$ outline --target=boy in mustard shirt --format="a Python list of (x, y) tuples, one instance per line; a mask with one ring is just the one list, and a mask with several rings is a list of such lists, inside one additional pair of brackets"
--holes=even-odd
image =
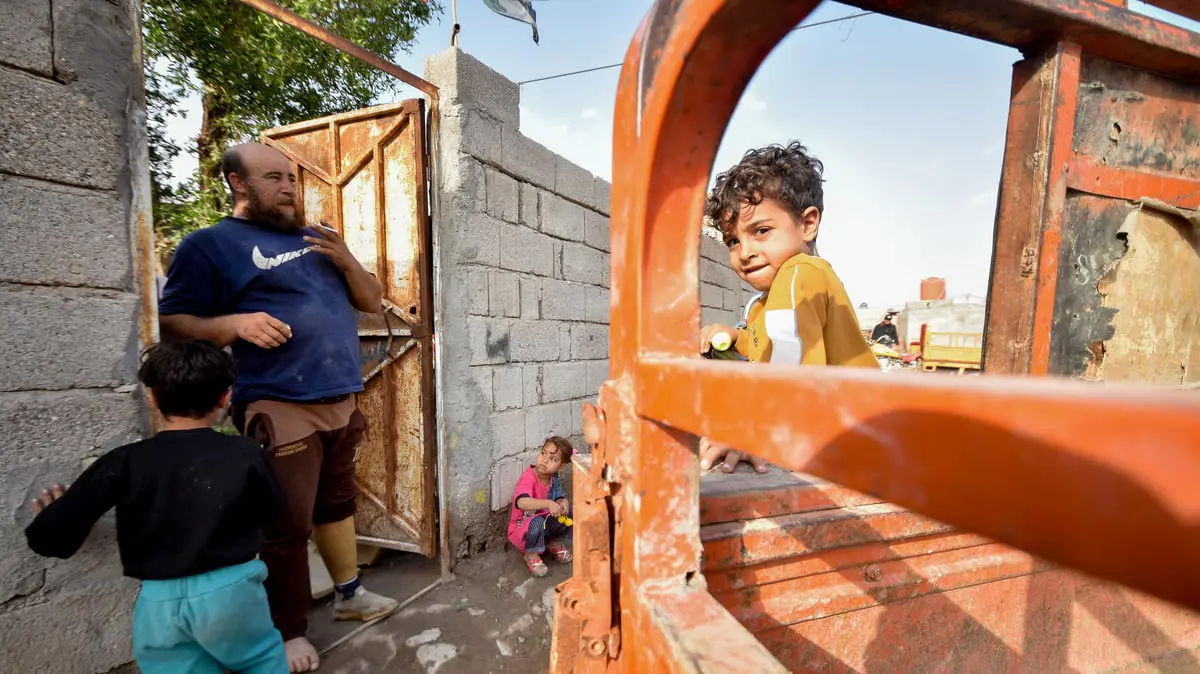
[[(739, 164), (717, 177), (704, 211), (721, 233), (730, 253), (731, 268), (760, 294), (748, 306), (743, 329), (717, 324), (705, 326), (701, 332), (701, 352), (708, 353), (715, 335), (723, 332), (733, 339), (733, 348), (750, 361), (789, 364), (879, 367), (862, 334), (857, 315), (844, 287), (828, 262), (816, 256), (816, 244), (823, 208), (822, 163), (796, 141), (785, 146), (773, 145), (747, 152)], [(723, 456), (722, 471), (731, 472), (742, 457), (734, 450), (701, 440), (701, 466), (707, 469)], [(762, 460), (747, 456), (759, 473), (767, 470)]]

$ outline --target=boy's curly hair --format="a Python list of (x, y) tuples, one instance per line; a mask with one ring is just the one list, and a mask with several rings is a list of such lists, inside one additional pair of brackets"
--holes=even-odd
[(725, 239), (732, 235), (744, 204), (757, 205), (767, 198), (775, 199), (783, 204), (795, 219), (811, 206), (823, 212), (823, 162), (807, 153), (807, 147), (793, 140), (785, 146), (774, 144), (748, 151), (737, 165), (718, 175), (705, 204), (705, 215)]

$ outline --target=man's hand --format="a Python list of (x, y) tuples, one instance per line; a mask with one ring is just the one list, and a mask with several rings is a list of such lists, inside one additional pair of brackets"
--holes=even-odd
[(264, 312), (249, 314), (239, 314), (231, 316), (230, 320), (234, 322), (237, 337), (265, 349), (275, 348), (281, 346), (293, 336), (290, 326)]
[(708, 470), (719, 463), (721, 472), (731, 473), (735, 470), (738, 463), (744, 460), (750, 462), (757, 473), (767, 473), (767, 466), (765, 461), (749, 454), (741, 453), (725, 445), (712, 442), (705, 438), (701, 438), (699, 449), (701, 470)]
[(349, 249), (343, 238), (323, 220), (320, 227), (311, 228), (321, 236), (303, 236), (305, 241), (313, 246), (313, 251), (326, 256), (344, 273), (348, 273), (358, 266), (358, 262)]
[(39, 514), (45, 510), (51, 503), (61, 498), (69, 488), (69, 485), (65, 486), (58, 484), (54, 484), (51, 488), (42, 490), (40, 498), (30, 502), (35, 513)]
[(738, 335), (737, 329), (721, 324), (711, 324), (702, 328), (700, 335), (700, 350), (701, 354), (707, 354), (712, 348), (712, 340), (718, 334), (723, 333), (727, 334), (733, 343), (736, 343)]

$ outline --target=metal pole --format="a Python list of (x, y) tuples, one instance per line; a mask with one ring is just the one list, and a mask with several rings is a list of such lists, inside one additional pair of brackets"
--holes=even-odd
[(452, 578), (451, 568), (452, 556), (449, 544), (448, 502), (445, 487), (447, 463), (443, 406), (443, 378), (444, 350), (441, 343), (442, 324), (441, 273), (442, 268), (437, 225), (440, 221), (440, 208), (441, 164), (438, 158), (440, 150), (440, 99), (438, 87), (384, 58), (268, 0), (239, 0), (243, 4), (293, 27), (310, 36), (412, 86), (428, 96), (430, 104), (429, 137), (429, 151), (430, 179), (429, 194), (432, 226), (431, 239), (433, 263), (434, 321), (434, 359), (437, 475), (439, 535), (439, 558), (443, 581)]

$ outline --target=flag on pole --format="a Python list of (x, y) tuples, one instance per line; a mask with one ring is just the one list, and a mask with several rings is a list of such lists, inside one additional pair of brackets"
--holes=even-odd
[(536, 22), (536, 13), (532, 6), (532, 0), (483, 0), (484, 4), (495, 12), (503, 16), (531, 25), (535, 44), (539, 43), (539, 37)]

